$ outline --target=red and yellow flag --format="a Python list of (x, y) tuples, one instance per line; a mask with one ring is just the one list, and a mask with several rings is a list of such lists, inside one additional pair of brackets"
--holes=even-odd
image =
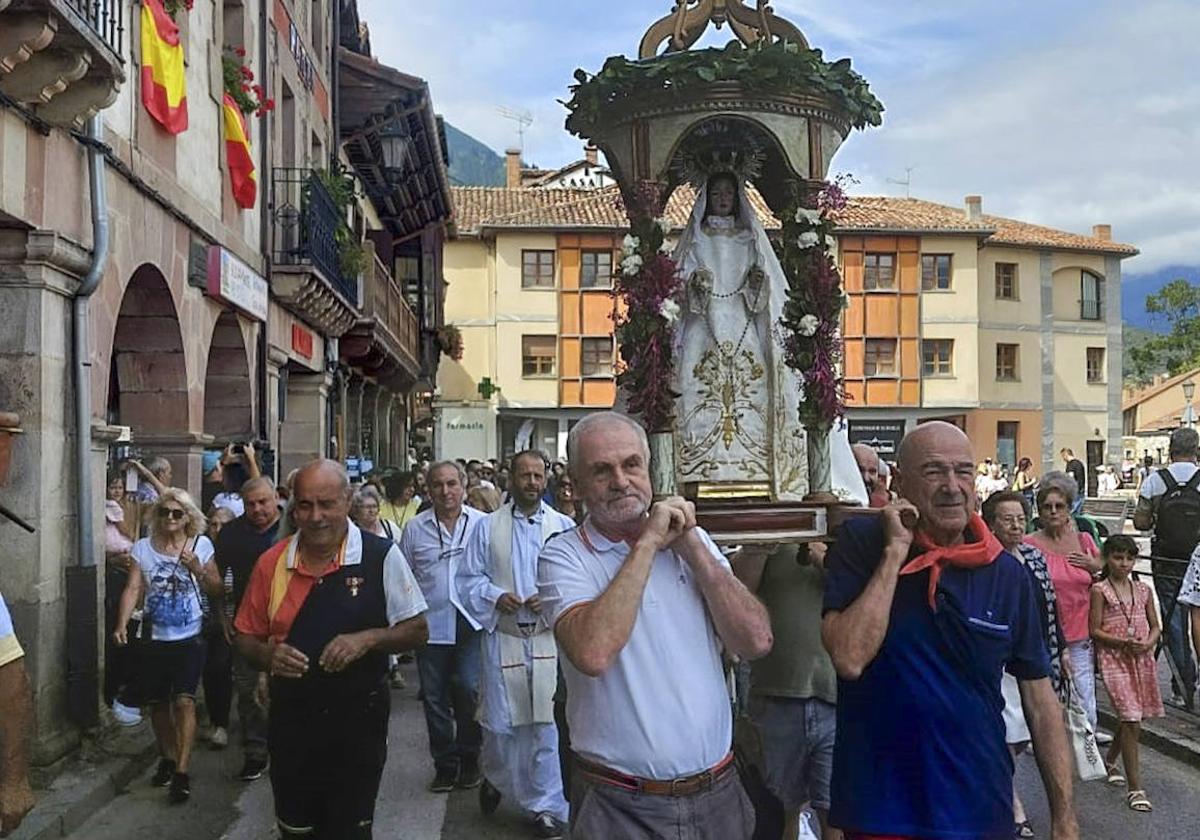
[(183, 47), (180, 41), (178, 27), (165, 10), (160, 0), (142, 0), (141, 23), (141, 97), (146, 111), (170, 134), (179, 134), (188, 127), (188, 119)]
[(223, 97), (224, 133), (233, 197), (240, 208), (249, 209), (255, 205), (257, 189), (257, 178), (244, 116), (236, 101), (226, 92)]

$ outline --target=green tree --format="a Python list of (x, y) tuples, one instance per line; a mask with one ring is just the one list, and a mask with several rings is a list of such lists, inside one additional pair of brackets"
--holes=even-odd
[(1145, 309), (1156, 321), (1164, 322), (1168, 329), (1166, 333), (1155, 337), (1132, 349), (1130, 356), (1133, 368), (1130, 376), (1136, 381), (1147, 381), (1156, 374), (1164, 372), (1174, 375), (1196, 366), (1200, 361), (1200, 286), (1180, 277), (1169, 282), (1158, 291), (1146, 298)]

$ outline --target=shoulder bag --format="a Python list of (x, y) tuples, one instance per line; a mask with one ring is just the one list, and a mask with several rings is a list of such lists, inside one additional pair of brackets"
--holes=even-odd
[(1083, 781), (1091, 781), (1106, 778), (1107, 773), (1093, 728), (1074, 685), (1073, 679), (1064, 675), (1064, 681), (1067, 685), (1067, 700), (1064, 706), (1064, 720), (1078, 776)]

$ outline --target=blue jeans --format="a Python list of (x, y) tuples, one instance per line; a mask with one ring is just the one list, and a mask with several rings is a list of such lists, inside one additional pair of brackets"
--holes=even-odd
[(482, 739), (481, 727), (476, 718), (480, 682), (482, 631), (474, 631), (462, 615), (458, 613), (455, 645), (428, 644), (416, 653), (431, 754), (436, 770), (454, 772), (465, 762), (477, 763)]
[(1163, 640), (1169, 656), (1173, 661), (1184, 684), (1180, 686), (1172, 673), (1172, 686), (1190, 703), (1192, 693), (1196, 686), (1197, 677), (1189, 639), (1190, 629), (1190, 619), (1187, 606), (1177, 602), (1181, 586), (1179, 578), (1180, 573), (1174, 567), (1176, 563), (1181, 566), (1186, 565), (1179, 561), (1169, 564), (1165, 561), (1152, 561), (1152, 570), (1155, 589), (1164, 615), (1170, 608), (1171, 616), (1162, 629)]

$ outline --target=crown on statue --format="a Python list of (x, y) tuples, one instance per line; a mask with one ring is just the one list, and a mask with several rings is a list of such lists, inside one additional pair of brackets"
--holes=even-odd
[[(741, 183), (753, 181), (760, 177), (767, 156), (753, 134), (745, 133), (738, 137), (739, 147), (723, 143), (719, 145), (709, 145), (702, 142), (697, 146), (681, 149), (676, 155), (672, 168), (680, 181), (689, 183), (698, 189), (704, 187), (712, 176), (718, 174), (732, 175)], [(708, 126), (703, 126), (696, 134), (698, 139), (727, 133), (729, 128), (713, 126), (717, 131), (704, 132)]]

